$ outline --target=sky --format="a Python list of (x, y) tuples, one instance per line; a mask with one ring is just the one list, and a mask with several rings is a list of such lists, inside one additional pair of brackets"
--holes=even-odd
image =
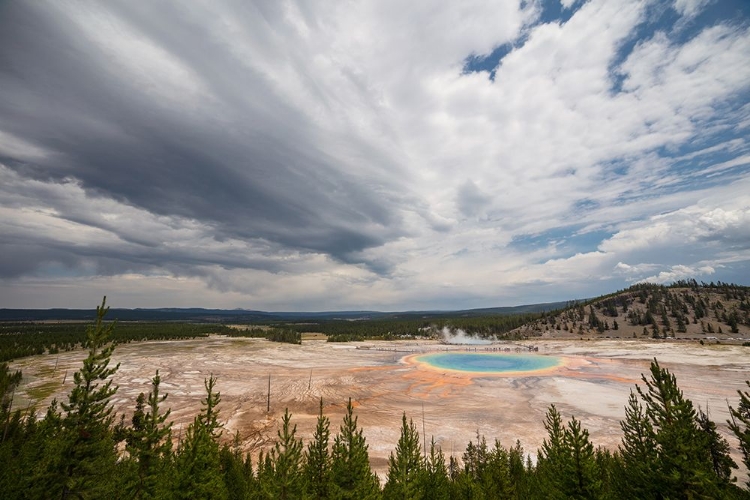
[(93, 308), (105, 294), (113, 307), (211, 307), (290, 311), (463, 309), (570, 300), (609, 293), (643, 281), (665, 283), (688, 278), (750, 285), (750, 4), (745, 0), (598, 0), (448, 1), (209, 0), (107, 1), (0, 2), (0, 308)]

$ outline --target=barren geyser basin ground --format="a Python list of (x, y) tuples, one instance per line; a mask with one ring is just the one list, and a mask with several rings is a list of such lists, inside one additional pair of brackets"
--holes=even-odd
[[(150, 379), (158, 368), (162, 377), (162, 391), (169, 394), (166, 405), (172, 409), (175, 436), (187, 428), (205, 395), (203, 380), (213, 374), (222, 397), (221, 414), (228, 437), (239, 431), (247, 450), (257, 450), (274, 439), (284, 408), (289, 408), (300, 437), (307, 440), (312, 434), (321, 396), (324, 401), (324, 411), (331, 419), (332, 436), (337, 432), (349, 396), (369, 444), (372, 465), (383, 477), (388, 457), (397, 443), (402, 412), (414, 420), (419, 431), (434, 439), (447, 455), (461, 455), (467, 443), (480, 434), (509, 446), (518, 439), (533, 456), (546, 435), (542, 422), (549, 405), (554, 403), (566, 420), (575, 415), (589, 429), (594, 444), (615, 448), (621, 439), (620, 422), (629, 393), (655, 358), (676, 375), (680, 387), (696, 406), (707, 409), (736, 452), (736, 444), (726, 428), (727, 401), (736, 406), (738, 389), (745, 388), (744, 380), (750, 378), (750, 352), (747, 347), (683, 343), (606, 340), (602, 341), (546, 341), (476, 346), (450, 346), (433, 342), (369, 342), (342, 344), (306, 340), (302, 345), (272, 343), (263, 339), (213, 337), (183, 341), (134, 343), (117, 346), (112, 360), (121, 364), (114, 381), (120, 386), (114, 400), (116, 412), (130, 416), (138, 393), (150, 390)], [(85, 352), (79, 351), (25, 358), (12, 363), (14, 368), (23, 370), (24, 380), (16, 394), (15, 407), (33, 402), (41, 413), (54, 397), (63, 401), (72, 386), (72, 373), (79, 368)], [(531, 371), (507, 370), (501, 373), (448, 369), (425, 362), (426, 354), (447, 351), (528, 356), (528, 346), (536, 346), (540, 361), (551, 360)], [(270, 413), (266, 411), (269, 375), (271, 383)]]

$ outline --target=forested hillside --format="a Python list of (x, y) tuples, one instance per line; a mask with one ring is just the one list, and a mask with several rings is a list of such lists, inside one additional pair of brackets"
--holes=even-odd
[(404, 414), (400, 437), (392, 452), (386, 477), (378, 478), (370, 467), (367, 443), (351, 402), (337, 430), (323, 413), (323, 401), (312, 440), (305, 443), (297, 437), (293, 417), (286, 411), (273, 448), (257, 457), (241, 453), (241, 436), (228, 436), (222, 432), (220, 380), (207, 378), (202, 408), (186, 431), (175, 433), (171, 426), (168, 395), (161, 391), (159, 372), (154, 375), (149, 394), (140, 393), (127, 417), (113, 414), (112, 400), (117, 390), (111, 378), (120, 366), (110, 366), (115, 325), (103, 321), (107, 310), (103, 302), (95, 324), (86, 329), (88, 356), (74, 377), (75, 384), (65, 401), (52, 403), (42, 418), (11, 407), (12, 394), (22, 375), (9, 372), (6, 364), (0, 364), (0, 382), (2, 437), (0, 444), (0, 491), (3, 498), (147, 498), (293, 499), (297, 498), (384, 499), (714, 498), (750, 498), (744, 474), (738, 485), (731, 477), (737, 466), (728, 454), (732, 448), (739, 449), (747, 470), (750, 451), (750, 391), (739, 391), (729, 424), (735, 439), (728, 443), (717, 431), (715, 423), (683, 395), (674, 376), (655, 361), (627, 401), (621, 445), (614, 451), (596, 447), (579, 420), (563, 416), (551, 405), (544, 421), (547, 435), (533, 462), (518, 442), (509, 446), (478, 435), (459, 457), (449, 456), (433, 444), (426, 450), (413, 422)]
[(599, 338), (603, 337), (667, 339), (734, 340), (750, 338), (750, 287), (724, 283), (698, 283), (694, 280), (676, 282), (668, 286), (649, 284), (637, 284), (623, 291), (584, 302), (569, 304), (564, 310), (547, 313), (518, 329), (516, 333), (524, 336), (573, 337)]

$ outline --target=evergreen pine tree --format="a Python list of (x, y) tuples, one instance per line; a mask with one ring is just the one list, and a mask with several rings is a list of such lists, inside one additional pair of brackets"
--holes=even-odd
[(528, 475), (532, 472), (531, 467), (526, 467), (524, 463), (524, 450), (519, 440), (517, 440), (515, 445), (509, 449), (509, 455), (508, 459), (511, 481), (514, 491), (511, 497), (519, 500), (531, 497), (529, 486), (529, 482)]
[(646, 415), (643, 407), (639, 402), (636, 394), (631, 391), (625, 411), (625, 419), (620, 423), (623, 433), (622, 443), (619, 448), (619, 468), (616, 479), (618, 490), (630, 498), (652, 498), (656, 495), (654, 477), (656, 470), (657, 452), (656, 448), (655, 433), (650, 421)]
[(309, 497), (313, 499), (329, 499), (331, 458), (329, 452), (330, 422), (329, 418), (323, 415), (323, 401), (321, 397), (319, 413), (315, 430), (312, 441), (308, 444), (304, 457), (304, 473), (306, 480), (306, 490)]
[(470, 499), (483, 498), (481, 478), (487, 465), (488, 451), (485, 438), (477, 432), (477, 442), (476, 446), (472, 441), (469, 442), (463, 455), (463, 468), (458, 466), (458, 461), (452, 456), (450, 460), (451, 480), (451, 498), (466, 499)]
[(264, 497), (262, 493), (265, 486), (273, 481), (274, 472), (272, 463), (270, 453), (264, 454), (262, 449), (258, 457), (258, 466), (256, 474), (256, 481), (259, 492), (257, 496), (260, 498)]
[(12, 402), (16, 386), (20, 383), (22, 376), (20, 371), (10, 372), (6, 363), (0, 363), (0, 490), (6, 498), (21, 498), (25, 493), (25, 481), (19, 479), (26, 478), (30, 475), (27, 469), (33, 463), (26, 463), (26, 458), (30, 449), (28, 442), (36, 440), (38, 426), (34, 415), (24, 415), (20, 409), (13, 411)]
[(677, 332), (684, 333), (688, 332), (682, 315), (681, 314), (677, 316)]
[[(27, 439), (27, 434), (32, 434), (33, 430), (25, 428), (21, 411), (17, 409), (14, 413), (12, 409), (12, 400), (17, 386), (22, 378), (21, 371), (10, 372), (7, 363), (0, 363), (0, 465), (0, 491), (10, 491), (18, 483), (17, 479), (19, 471), (16, 467), (18, 461), (15, 459), (19, 453), (18, 449), (20, 444)], [(29, 418), (25, 420), (32, 421), (36, 420)]]
[(542, 446), (538, 453), (536, 472), (538, 487), (538, 492), (542, 498), (558, 499), (565, 498), (559, 483), (563, 473), (564, 461), (564, 438), (565, 432), (561, 416), (553, 403), (546, 413), (544, 424), (548, 437), (543, 441)]
[(350, 397), (347, 406), (347, 413), (344, 417), (340, 430), (334, 440), (332, 452), (331, 474), (332, 482), (332, 498), (341, 499), (362, 500), (377, 499), (380, 495), (380, 488), (377, 476), (372, 472), (369, 461), (368, 448), (362, 429), (358, 428), (357, 422), (358, 418), (353, 415), (353, 409)]
[(600, 498), (602, 483), (599, 469), (596, 460), (593, 446), (589, 439), (589, 434), (587, 429), (581, 427), (581, 423), (573, 417), (565, 430), (563, 438), (564, 452), (565, 456), (562, 462), (562, 474), (561, 478), (562, 489), (566, 497), (580, 499), (593, 499)]
[(177, 498), (223, 499), (227, 497), (227, 491), (222, 477), (220, 468), (218, 439), (221, 434), (217, 406), (221, 400), (220, 393), (214, 391), (216, 379), (212, 374), (204, 383), (207, 394), (206, 398), (202, 401), (203, 408), (188, 428), (185, 439), (178, 451), (176, 459), (177, 477), (176, 494)]
[(616, 454), (605, 448), (598, 446), (595, 452), (595, 459), (599, 474), (599, 479), (601, 483), (601, 488), (599, 494), (599, 498), (603, 498), (608, 499), (617, 497), (617, 485), (615, 481), (615, 476), (617, 469), (617, 463)]
[[(160, 395), (159, 390), (161, 380), (158, 370), (152, 380), (152, 388), (147, 397), (142, 393), (138, 396), (136, 409), (132, 418), (132, 426), (126, 433), (127, 450), (132, 458), (137, 461), (137, 480), (129, 488), (134, 498), (150, 498), (156, 496), (156, 492), (160, 482), (160, 474), (167, 461), (171, 459), (172, 444), (171, 437), (171, 422), (165, 423), (172, 410), (161, 413), (159, 405), (166, 400), (168, 394)], [(148, 406), (146, 411), (146, 402)]]
[(61, 405), (65, 415), (61, 422), (63, 431), (56, 440), (49, 443), (46, 477), (45, 489), (50, 496), (58, 496), (64, 499), (70, 497), (106, 496), (112, 486), (110, 479), (117, 459), (116, 444), (112, 434), (113, 408), (110, 400), (117, 390), (112, 384), (111, 376), (118, 370), (119, 364), (114, 367), (109, 366), (115, 344), (109, 343), (115, 323), (104, 324), (104, 318), (109, 310), (104, 296), (101, 306), (97, 306), (95, 323), (87, 328), (87, 345), (89, 352), (81, 369), (74, 374), (74, 387), (69, 394), (67, 403)]
[(510, 455), (507, 449), (502, 446), (500, 442), (496, 440), (495, 445), (489, 455), (486, 467), (484, 468), (481, 480), (485, 497), (494, 498), (512, 498), (515, 492), (515, 486), (512, 481), (510, 466)]
[(722, 495), (722, 480), (714, 473), (708, 436), (698, 428), (696, 412), (690, 400), (684, 398), (682, 391), (678, 388), (675, 376), (659, 366), (655, 358), (650, 367), (651, 378), (641, 377), (647, 386), (645, 391), (637, 386), (637, 391), (645, 403), (646, 413), (655, 432), (654, 440), (656, 445), (657, 457), (653, 482), (657, 492), (665, 498), (706, 497), (718, 497)]
[[(10, 416), (12, 399), (16, 388), (22, 379), (22, 375), (21, 371), (10, 372), (9, 368), (7, 363), (0, 363), (0, 425), (4, 425)], [(4, 441), (7, 437), (7, 433), (3, 428), (0, 432), (0, 441)]]
[(251, 497), (255, 492), (255, 485), (250, 454), (248, 454), (243, 458), (240, 436), (239, 432), (236, 432), (231, 445), (227, 443), (221, 447), (219, 459), (222, 473), (229, 500), (244, 500)]
[(470, 441), (463, 456), (464, 470), (471, 480), (477, 483), (481, 481), (484, 471), (488, 463), (490, 453), (484, 436), (480, 435), (477, 429), (477, 444), (475, 445)]
[(286, 408), (282, 421), (282, 426), (277, 435), (277, 441), (269, 454), (270, 458), (270, 466), (273, 472), (261, 486), (264, 497), (270, 500), (288, 500), (302, 497), (304, 488), (304, 478), (302, 468), (302, 441), (296, 438), (296, 425), (291, 427), (291, 416)]
[(729, 443), (718, 433), (716, 425), (708, 416), (708, 408), (705, 413), (699, 409), (698, 411), (697, 422), (700, 429), (707, 437), (712, 468), (719, 480), (726, 484), (731, 482), (732, 469), (736, 469), (737, 465), (731, 457)]
[(387, 480), (383, 492), (383, 499), (401, 499), (408, 500), (420, 498), (420, 492), (417, 486), (417, 478), (422, 471), (424, 466), (420, 443), (419, 435), (412, 420), (407, 423), (406, 414), (403, 412), (400, 438), (397, 444), (395, 456), (392, 452), (389, 458), (389, 466), (387, 474)]
[(424, 459), (424, 466), (417, 479), (417, 488), (421, 493), (421, 500), (448, 500), (450, 493), (450, 486), (447, 467), (443, 453), (435, 444), (434, 438), (432, 438), (429, 455)]
[[(742, 454), (742, 460), (748, 473), (748, 480), (747, 485), (750, 490), (750, 392), (737, 390), (740, 400), (737, 408), (729, 407), (731, 418), (728, 422), (730, 428), (739, 441), (740, 450)], [(750, 388), (750, 380), (745, 382)]]

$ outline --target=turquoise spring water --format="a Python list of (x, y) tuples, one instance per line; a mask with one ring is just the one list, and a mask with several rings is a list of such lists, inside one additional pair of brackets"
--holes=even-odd
[(445, 352), (421, 355), (417, 357), (417, 361), (427, 364), (435, 368), (468, 372), (491, 373), (518, 372), (531, 372), (555, 367), (561, 364), (560, 358), (539, 355), (527, 354), (475, 353), (466, 352)]

